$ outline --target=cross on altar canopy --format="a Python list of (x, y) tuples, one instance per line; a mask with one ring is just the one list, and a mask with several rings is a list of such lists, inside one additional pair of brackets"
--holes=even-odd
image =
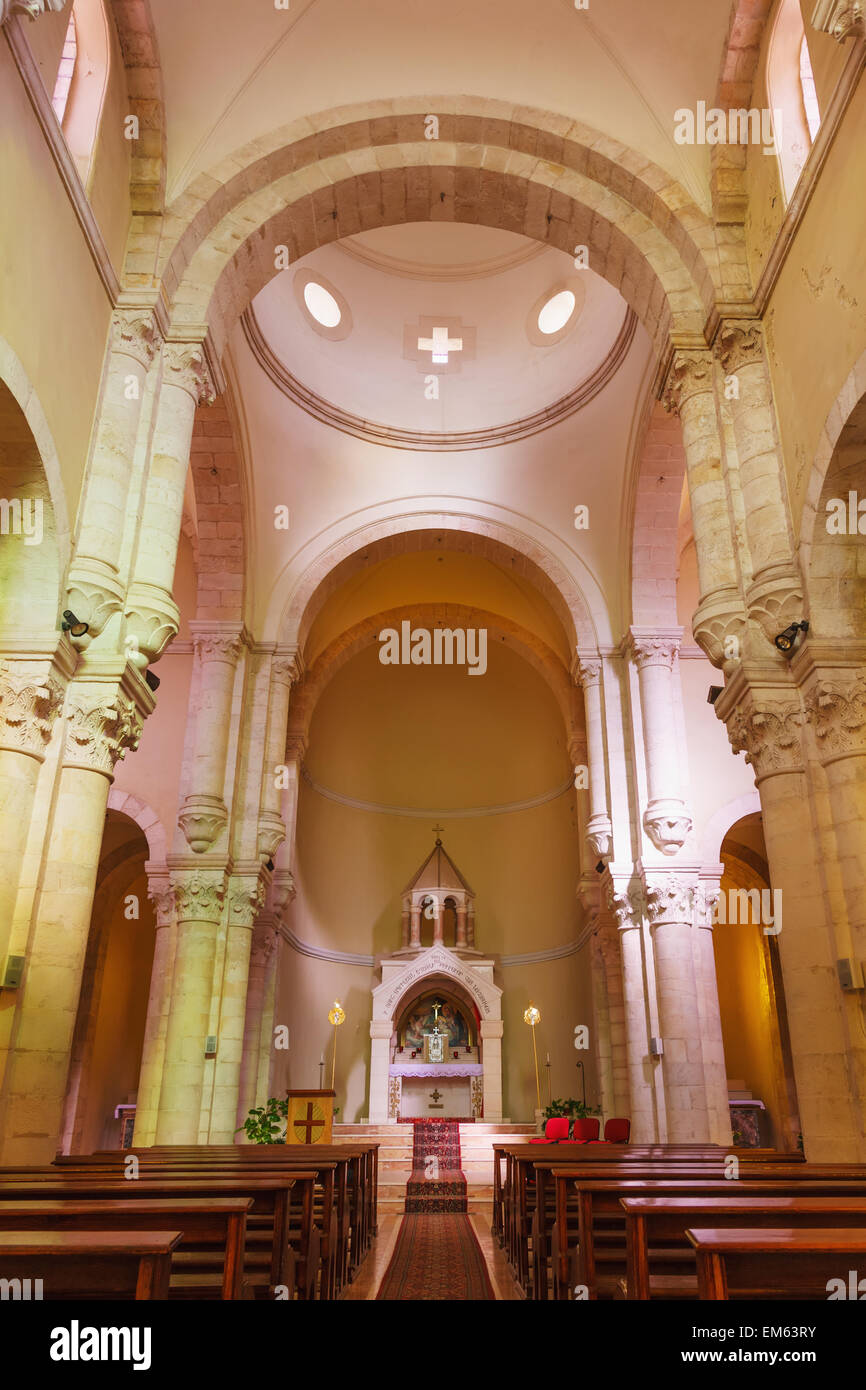
[(450, 351), (457, 352), (463, 350), (463, 338), (449, 338), (447, 328), (434, 326), (431, 338), (418, 337), (418, 348), (422, 351), (430, 351), (432, 355), (432, 363), (437, 364), (448, 364), (448, 355)]

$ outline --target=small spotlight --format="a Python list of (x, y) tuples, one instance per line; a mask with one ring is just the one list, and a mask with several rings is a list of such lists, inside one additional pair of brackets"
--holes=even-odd
[(62, 631), (69, 632), (72, 637), (80, 637), (86, 635), (89, 630), (89, 624), (80, 622), (77, 618), (75, 614), (66, 609), (63, 614)]
[(796, 643), (798, 635), (802, 630), (804, 636), (810, 630), (808, 621), (793, 622), (773, 640), (778, 650), (784, 654), (791, 653)]
[(711, 685), (708, 691), (707, 702), (714, 705), (719, 697), (723, 692), (723, 687)]
[(149, 670), (146, 670), (144, 674), (144, 679), (149, 688), (155, 693), (158, 689), (161, 683), (160, 679), (153, 673)]
[(595, 867), (595, 871), (599, 874), (603, 874), (605, 870), (605, 865), (603, 860), (599, 860)]

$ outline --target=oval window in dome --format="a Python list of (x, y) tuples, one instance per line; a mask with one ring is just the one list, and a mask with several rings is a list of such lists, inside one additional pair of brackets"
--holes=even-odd
[(546, 335), (552, 335), (559, 332), (565, 327), (574, 311), (576, 301), (574, 293), (570, 290), (563, 290), (551, 297), (544, 305), (538, 315), (537, 325), (540, 332)]
[(308, 281), (304, 287), (303, 293), (306, 306), (309, 312), (318, 323), (327, 328), (336, 328), (340, 323), (342, 314), (339, 304), (332, 294), (316, 281)]

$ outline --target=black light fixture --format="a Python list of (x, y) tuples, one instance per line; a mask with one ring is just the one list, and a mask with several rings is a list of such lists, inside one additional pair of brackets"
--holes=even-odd
[(74, 613), (67, 609), (63, 613), (62, 632), (69, 632), (72, 637), (80, 637), (86, 635), (89, 630), (89, 624), (80, 622)]
[(605, 870), (605, 866), (604, 861), (600, 859), (595, 867), (595, 871), (599, 874), (603, 874)]
[(714, 705), (719, 697), (723, 692), (723, 687), (711, 685), (708, 691), (707, 702)]
[(149, 670), (146, 670), (144, 674), (144, 679), (149, 688), (155, 693), (158, 689), (161, 683), (160, 679), (153, 673)]
[(809, 621), (801, 621), (792, 623), (774, 639), (774, 644), (779, 651), (786, 655), (794, 649), (798, 635), (801, 631), (805, 635), (809, 630)]
[(274, 862), (270, 857), (266, 862), (265, 867), (270, 871), (274, 871)]

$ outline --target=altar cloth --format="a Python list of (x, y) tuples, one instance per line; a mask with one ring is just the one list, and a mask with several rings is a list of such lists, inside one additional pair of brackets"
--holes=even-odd
[(483, 1076), (483, 1065), (478, 1063), (443, 1062), (439, 1063), (409, 1063), (390, 1064), (389, 1075), (407, 1078), (416, 1077), (425, 1078), (462, 1077)]

